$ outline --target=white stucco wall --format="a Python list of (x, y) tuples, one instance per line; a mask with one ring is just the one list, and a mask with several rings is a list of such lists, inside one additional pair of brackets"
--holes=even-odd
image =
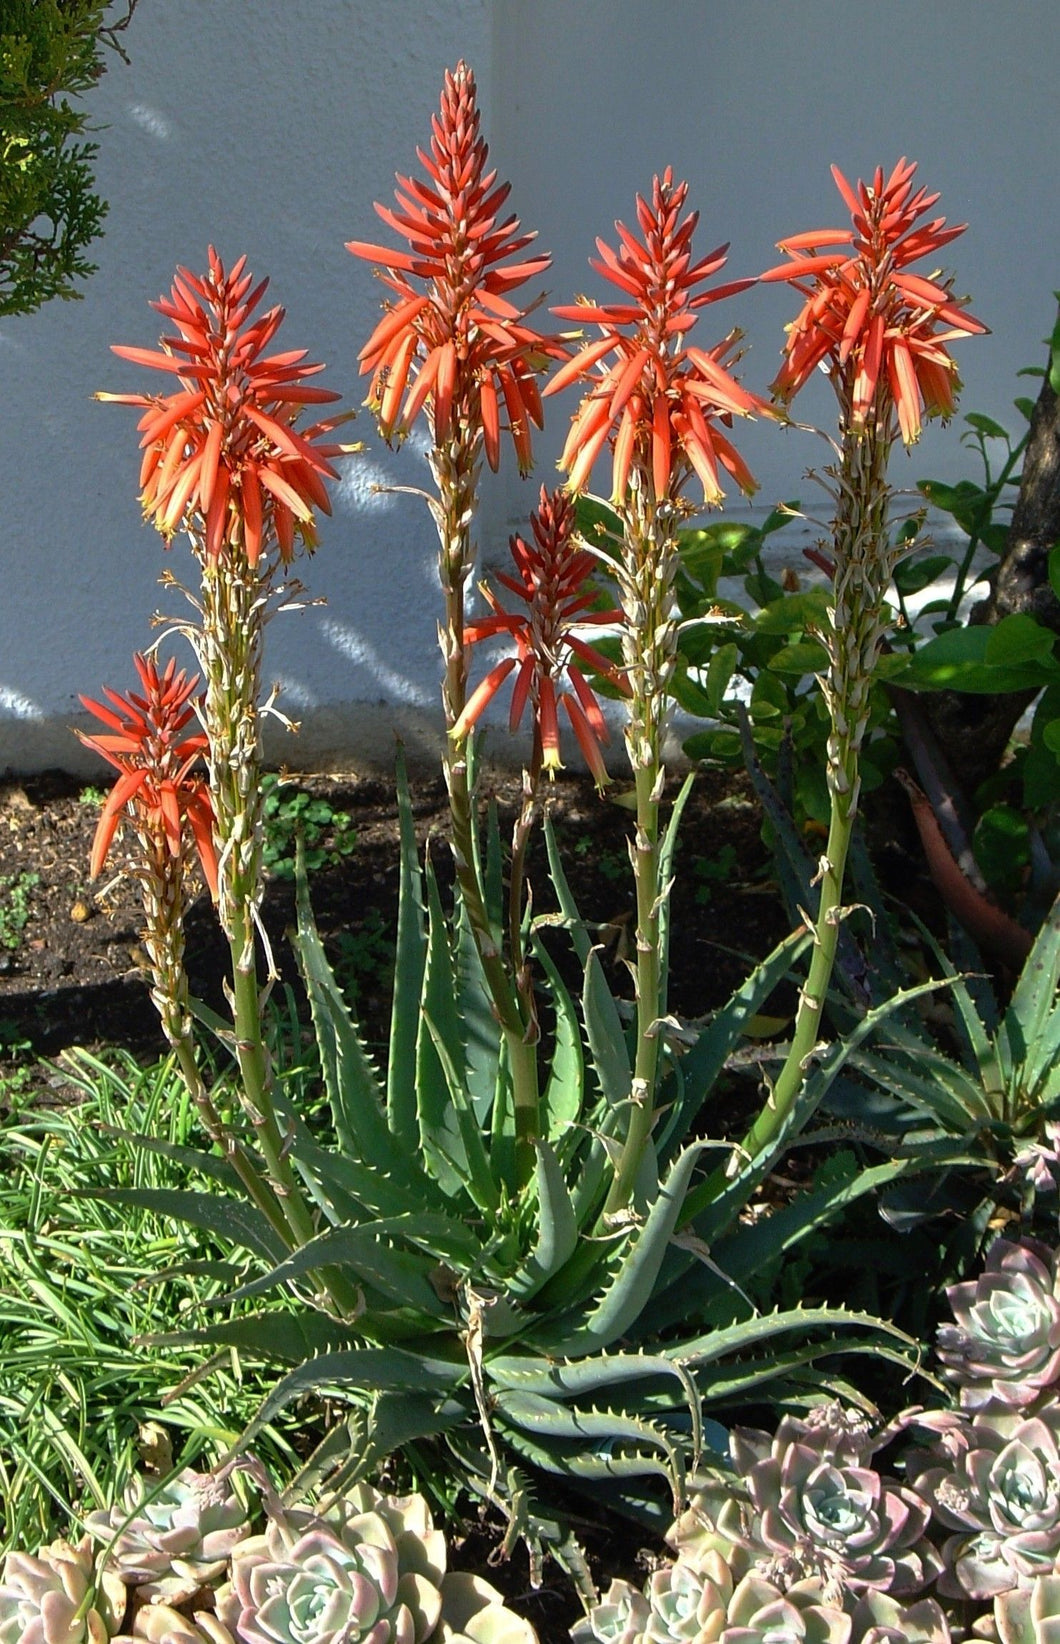
[[(702, 218), (700, 249), (729, 238), (734, 276), (768, 266), (778, 234), (843, 220), (828, 163), (856, 175), (905, 154), (920, 161), (923, 182), (942, 191), (941, 211), (972, 226), (947, 254), (992, 336), (957, 346), (966, 384), (963, 404), (1012, 423), (1017, 368), (1041, 361), (1060, 275), (1060, 219), (1052, 180), (1060, 119), (1054, 72), (1060, 57), (1060, 7), (1023, 0), (535, 0), (254, 0), (142, 0), (127, 38), (133, 66), (114, 64), (92, 99), (101, 148), (97, 179), (112, 209), (85, 299), (0, 325), (0, 373), (5, 409), (0, 447), (0, 769), (78, 763), (76, 692), (129, 684), (131, 651), (148, 643), (160, 569), (191, 570), (179, 545), (167, 559), (138, 514), (135, 412), (91, 403), (95, 389), (143, 388), (148, 375), (108, 354), (111, 341), (152, 344), (160, 325), (146, 304), (169, 286), (176, 263), (200, 264), (211, 240), (227, 259), (244, 252), (288, 310), (284, 341), (330, 363), (326, 381), (359, 403), (356, 355), (378, 311), (380, 289), (342, 242), (388, 236), (371, 211), (424, 140), (445, 67), (464, 55), (475, 67), (495, 162), (514, 181), (512, 205), (556, 258), (548, 283), (556, 301), (599, 287), (585, 260), (666, 163), (688, 178)], [(283, 680), (287, 710), (304, 721), (303, 741), (277, 750), (295, 762), (389, 760), (394, 728), (427, 755), (435, 742), (437, 596), (431, 523), (415, 498), (374, 496), (371, 483), (423, 484), (422, 443), (388, 454), (363, 416), (356, 430), (372, 450), (349, 465), (305, 580), (328, 607), (280, 617), (270, 631), (270, 676)], [(744, 376), (760, 390), (772, 376), (792, 293), (760, 287), (704, 317), (707, 341), (737, 322), (750, 333)], [(801, 471), (822, 456), (816, 443), (757, 426), (740, 443), (762, 483), (761, 502), (811, 495)], [(537, 492), (509, 471), (491, 491), (481, 534), (493, 559)], [(954, 430), (930, 433), (902, 470), (911, 480), (965, 473)], [(540, 448), (545, 479), (561, 443), (570, 404), (558, 405)], [(825, 385), (801, 412), (827, 419)]]

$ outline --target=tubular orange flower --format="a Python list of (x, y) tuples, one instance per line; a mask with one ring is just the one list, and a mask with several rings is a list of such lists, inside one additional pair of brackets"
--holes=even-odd
[(180, 387), (169, 395), (99, 394), (98, 399), (145, 408), (139, 426), (144, 454), (140, 479), (143, 509), (167, 541), (186, 524), (208, 559), (240, 540), (251, 567), (275, 540), (284, 563), (293, 557), (297, 537), (311, 551), (317, 543), (314, 509), (331, 513), (324, 479), (337, 477), (328, 459), (347, 449), (325, 439), (349, 414), (333, 417), (298, 431), (294, 425), (306, 406), (334, 402), (338, 394), (306, 382), (324, 368), (306, 361), (305, 350), (265, 354), (286, 313), (277, 306), (251, 320), (269, 281), (255, 285), (242, 257), (229, 271), (211, 246), (208, 272), (201, 278), (179, 268), (170, 296), (150, 305), (175, 325), (177, 335), (160, 338), (161, 352), (117, 345), (112, 350), (122, 358), (175, 375)]
[(207, 737), (199, 731), (183, 737), (181, 733), (196, 715), (191, 700), (199, 679), (176, 671), (172, 658), (161, 675), (155, 662), (139, 654), (133, 657), (145, 694), (130, 693), (126, 698), (105, 687), (104, 693), (118, 712), (82, 695), (82, 704), (115, 734), (78, 735), (121, 773), (102, 811), (93, 842), (90, 870), (93, 879), (101, 870), (123, 812), (131, 811), (139, 831), (164, 842), (170, 858), (179, 859), (185, 846), (185, 826), (189, 827), (211, 895), (217, 896), (217, 859), (213, 839), (213, 814), (208, 787), (202, 774), (192, 774), (195, 764), (207, 749)]
[(590, 265), (631, 299), (625, 303), (595, 304), (586, 299), (553, 310), (561, 319), (596, 324), (602, 333), (565, 364), (543, 391), (548, 396), (578, 381), (592, 385), (573, 420), (561, 461), (573, 490), (582, 489), (606, 442), (612, 441), (612, 498), (622, 499), (634, 462), (651, 479), (657, 501), (674, 500), (692, 471), (699, 477), (708, 504), (722, 499), (719, 468), (727, 471), (744, 492), (754, 492), (755, 482), (739, 454), (717, 425), (769, 407), (739, 385), (726, 368), (740, 335), (735, 331), (709, 350), (684, 344), (699, 309), (748, 287), (753, 281), (740, 279), (708, 290), (696, 289), (725, 265), (727, 244), (692, 262), (692, 239), (699, 213), (682, 218), (688, 185), (674, 184), (671, 169), (654, 178), (651, 203), (637, 197), (637, 216), (643, 242), (618, 221), (618, 252), (597, 238), (598, 257)]
[[(594, 566), (594, 557), (574, 542), (575, 512), (572, 499), (563, 492), (550, 493), (542, 486), (538, 511), (531, 514), (533, 544), (515, 534), (509, 543), (518, 576), (498, 573), (497, 580), (527, 607), (525, 611), (506, 612), (490, 589), (482, 589), (494, 614), (467, 625), (464, 632), (468, 645), (507, 633), (515, 643), (517, 655), (499, 661), (472, 694), (451, 735), (458, 740), (466, 735), (509, 675), (517, 669), (508, 724), (515, 731), (529, 701), (534, 712), (544, 767), (552, 772), (561, 764), (558, 711), (561, 703), (598, 787), (609, 781), (601, 749), (610, 736), (598, 702), (579, 663), (622, 687), (621, 673), (577, 632), (581, 627), (620, 624), (623, 614), (617, 609), (591, 611), (594, 595), (586, 586)], [(562, 687), (564, 674), (571, 690)]]
[(398, 176), (397, 211), (376, 204), (377, 215), (408, 242), (408, 252), (359, 241), (347, 242), (349, 252), (377, 264), (381, 279), (397, 294), (359, 356), (363, 372), (373, 374), (368, 398), (387, 440), (405, 435), (424, 404), (429, 404), (436, 445), (445, 442), (461, 416), (481, 432), (486, 457), (493, 471), (499, 466), (502, 407), (522, 473), (532, 466), (530, 425), (544, 425), (536, 377), (550, 358), (565, 352), (555, 339), (543, 337), (527, 323), (528, 312), (507, 301), (507, 294), (543, 272), (552, 260), (546, 253), (512, 262), (537, 236), (522, 232), (516, 216), (497, 221), (511, 188), (487, 168), (488, 147), (481, 136), (474, 75), (464, 62), (446, 74), (439, 115), (433, 119), (430, 154), (417, 150), (428, 179)]
[(964, 232), (965, 224), (947, 226), (943, 216), (921, 222), (940, 197), (912, 187), (916, 166), (902, 158), (886, 180), (878, 167), (870, 186), (859, 180), (855, 190), (835, 165), (831, 173), (853, 220), (851, 228), (808, 231), (777, 242), (790, 260), (761, 274), (762, 281), (789, 281), (807, 298), (788, 332), (784, 362), (772, 386), (776, 397), (788, 403), (820, 363), (828, 366), (850, 426), (860, 428), (877, 412), (881, 388), (894, 408), (902, 441), (908, 446), (918, 439), (924, 416), (951, 416), (960, 382), (946, 343), (988, 330), (966, 310), (966, 300), (953, 295), (951, 282), (908, 272), (909, 264), (931, 255)]

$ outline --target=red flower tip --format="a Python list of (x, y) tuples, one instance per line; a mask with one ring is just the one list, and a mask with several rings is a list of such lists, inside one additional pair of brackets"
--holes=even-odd
[(586, 301), (552, 310), (561, 318), (598, 327), (602, 335), (583, 345), (546, 386), (546, 396), (579, 381), (590, 386), (574, 418), (560, 462), (574, 491), (585, 487), (596, 459), (610, 441), (612, 453), (612, 500), (622, 500), (634, 465), (651, 482), (657, 500), (675, 500), (693, 471), (700, 480), (708, 504), (722, 499), (719, 470), (725, 470), (746, 493), (756, 489), (753, 477), (716, 423), (770, 409), (761, 399), (741, 387), (724, 365), (739, 335), (734, 333), (709, 350), (686, 345), (697, 311), (754, 283), (745, 279), (703, 289), (703, 283), (725, 267), (727, 244), (693, 262), (692, 241), (699, 214), (683, 216), (688, 185), (674, 182), (671, 170), (654, 179), (651, 202), (638, 196), (636, 207), (640, 238), (618, 221), (618, 250), (597, 239), (599, 258), (590, 260), (594, 269), (623, 293), (623, 302), (596, 304)]
[(597, 699), (582, 670), (587, 668), (624, 690), (623, 675), (579, 632), (586, 627), (620, 624), (623, 616), (619, 609), (593, 610), (594, 596), (588, 584), (595, 564), (594, 556), (576, 541), (574, 500), (564, 491), (549, 492), (542, 486), (538, 510), (531, 514), (532, 543), (517, 535), (509, 539), (516, 575), (499, 573), (497, 579), (525, 608), (507, 612), (490, 589), (483, 589), (493, 614), (465, 626), (465, 639), (469, 645), (505, 634), (515, 643), (516, 655), (499, 661), (473, 693), (450, 734), (457, 740), (464, 738), (508, 677), (516, 672), (509, 723), (514, 732), (529, 701), (535, 717), (543, 768), (553, 772), (561, 763), (558, 709), (561, 703), (598, 787), (609, 781), (601, 750), (610, 736)]
[(433, 119), (429, 152), (417, 151), (427, 178), (397, 176), (396, 211), (376, 204), (377, 215), (409, 244), (407, 252), (357, 240), (346, 243), (349, 251), (376, 264), (382, 281), (396, 294), (359, 356), (363, 373), (372, 373), (368, 399), (386, 439), (403, 438), (424, 406), (429, 407), (436, 444), (447, 440), (458, 421), (480, 434), (490, 467), (498, 468), (503, 413), (522, 472), (532, 466), (530, 426), (543, 426), (537, 377), (551, 358), (565, 355), (559, 340), (538, 334), (528, 322), (529, 312), (508, 301), (508, 294), (545, 271), (552, 259), (543, 254), (520, 258), (536, 235), (521, 232), (517, 216), (499, 217), (511, 188), (487, 168), (488, 148), (481, 134), (474, 75), (463, 62), (446, 74), (439, 115)]
[(269, 282), (254, 283), (242, 257), (229, 271), (211, 246), (207, 273), (200, 277), (179, 268), (170, 295), (151, 305), (175, 326), (175, 334), (160, 338), (161, 352), (115, 344), (118, 356), (172, 374), (180, 386), (168, 395), (110, 394), (95, 397), (144, 408), (139, 426), (144, 453), (140, 478), (143, 509), (168, 542), (180, 528), (188, 528), (210, 558), (227, 549), (241, 549), (252, 566), (275, 543), (284, 562), (291, 560), (298, 537), (310, 551), (317, 544), (315, 510), (330, 512), (324, 480), (336, 476), (329, 459), (350, 449), (327, 438), (350, 414), (334, 416), (298, 430), (295, 425), (306, 406), (332, 403), (340, 396), (306, 381), (324, 368), (305, 361), (305, 351), (266, 353), (282, 322), (285, 311), (277, 306), (252, 319)]
[(217, 896), (217, 861), (213, 838), (213, 813), (206, 778), (192, 770), (209, 745), (205, 733), (181, 734), (196, 715), (193, 697), (199, 677), (177, 672), (172, 658), (161, 675), (155, 662), (139, 654), (133, 657), (144, 695), (131, 692), (124, 697), (106, 687), (104, 691), (113, 709), (82, 696), (82, 704), (108, 727), (113, 734), (77, 735), (121, 773), (102, 811), (93, 842), (89, 874), (95, 878), (101, 870), (123, 813), (131, 810), (137, 828), (162, 843), (170, 856), (179, 860), (185, 847), (184, 823), (188, 824), (211, 895)]
[(835, 165), (832, 174), (852, 220), (850, 228), (802, 232), (777, 243), (789, 260), (763, 273), (763, 281), (790, 281), (807, 299), (788, 331), (783, 364), (772, 387), (776, 397), (787, 404), (821, 363), (830, 371), (850, 426), (861, 427), (893, 409), (901, 439), (909, 446), (919, 437), (924, 416), (952, 414), (960, 381), (945, 343), (988, 330), (966, 310), (966, 299), (954, 297), (951, 282), (908, 272), (909, 264), (936, 253), (963, 232), (966, 225), (948, 225), (942, 216), (923, 221), (940, 196), (912, 187), (916, 166), (902, 158), (886, 180), (878, 167), (870, 185), (860, 181), (854, 189)]

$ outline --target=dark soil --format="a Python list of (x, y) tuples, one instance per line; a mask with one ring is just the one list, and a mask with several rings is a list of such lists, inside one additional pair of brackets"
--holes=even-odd
[[(122, 849), (115, 848), (97, 884), (87, 881), (89, 853), (99, 813), (99, 793), (57, 772), (0, 786), (0, 1055), (53, 1059), (66, 1047), (120, 1046), (147, 1061), (164, 1050), (143, 966), (139, 886), (122, 871)], [(742, 777), (708, 774), (697, 779), (682, 825), (673, 902), (670, 1009), (683, 1018), (699, 1018), (726, 1000), (753, 960), (764, 956), (788, 929), (760, 833), (760, 813)], [(330, 957), (371, 1042), (382, 1048), (387, 1035), (389, 975), (398, 887), (397, 821), (393, 784), (373, 778), (298, 777), (299, 788), (351, 820), (356, 842), (342, 854), (330, 848), (350, 836), (325, 827), (320, 844), (334, 860), (311, 874), (313, 908)], [(631, 994), (625, 961), (632, 957), (634, 906), (627, 848), (630, 818), (617, 783), (614, 797), (599, 798), (589, 780), (563, 776), (550, 790), (549, 805), (572, 889), (585, 918), (596, 924), (612, 985)], [(193, 995), (222, 1010), (227, 954), (206, 893), (195, 900), (187, 922), (187, 962)], [(414, 782), (412, 795), (418, 838), (428, 842), (443, 885), (449, 874), (446, 795), (440, 779)], [(297, 971), (285, 933), (294, 920), (291, 879), (270, 876), (263, 913), (283, 980), (297, 987)], [(555, 907), (540, 836), (530, 858), (535, 912)], [(506, 835), (520, 794), (517, 777), (501, 775), (491, 787)]]

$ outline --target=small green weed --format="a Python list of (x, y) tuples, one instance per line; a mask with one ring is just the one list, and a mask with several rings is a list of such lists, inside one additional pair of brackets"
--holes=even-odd
[(582, 835), (574, 843), (574, 854), (581, 858), (588, 858), (594, 870), (604, 879), (613, 884), (628, 881), (631, 872), (628, 854), (624, 849), (612, 847), (598, 847), (597, 842), (589, 835)]
[(290, 879), (294, 878), (297, 841), (300, 835), (304, 841), (306, 870), (310, 872), (338, 865), (356, 849), (357, 834), (349, 814), (335, 810), (326, 798), (317, 797), (269, 772), (262, 780), (265, 836), (264, 858), (267, 869), (274, 878)]
[(694, 883), (694, 902), (700, 906), (708, 906), (712, 900), (715, 888), (720, 884), (732, 878), (737, 866), (737, 853), (733, 844), (725, 844), (717, 854), (711, 857), (702, 856), (695, 858), (691, 865)]
[(17, 874), (0, 876), (0, 947), (15, 952), (20, 947), (23, 935), (31, 917), (31, 893), (39, 883), (39, 873), (25, 871)]
[(87, 808), (99, 809), (105, 803), (108, 791), (94, 785), (86, 785), (80, 791), (78, 797), (78, 803)]
[(395, 953), (394, 931), (388, 926), (377, 908), (370, 908), (358, 929), (342, 931), (337, 938), (334, 972), (351, 1010), (356, 1011), (362, 990), (371, 988), (388, 981), (393, 968)]

